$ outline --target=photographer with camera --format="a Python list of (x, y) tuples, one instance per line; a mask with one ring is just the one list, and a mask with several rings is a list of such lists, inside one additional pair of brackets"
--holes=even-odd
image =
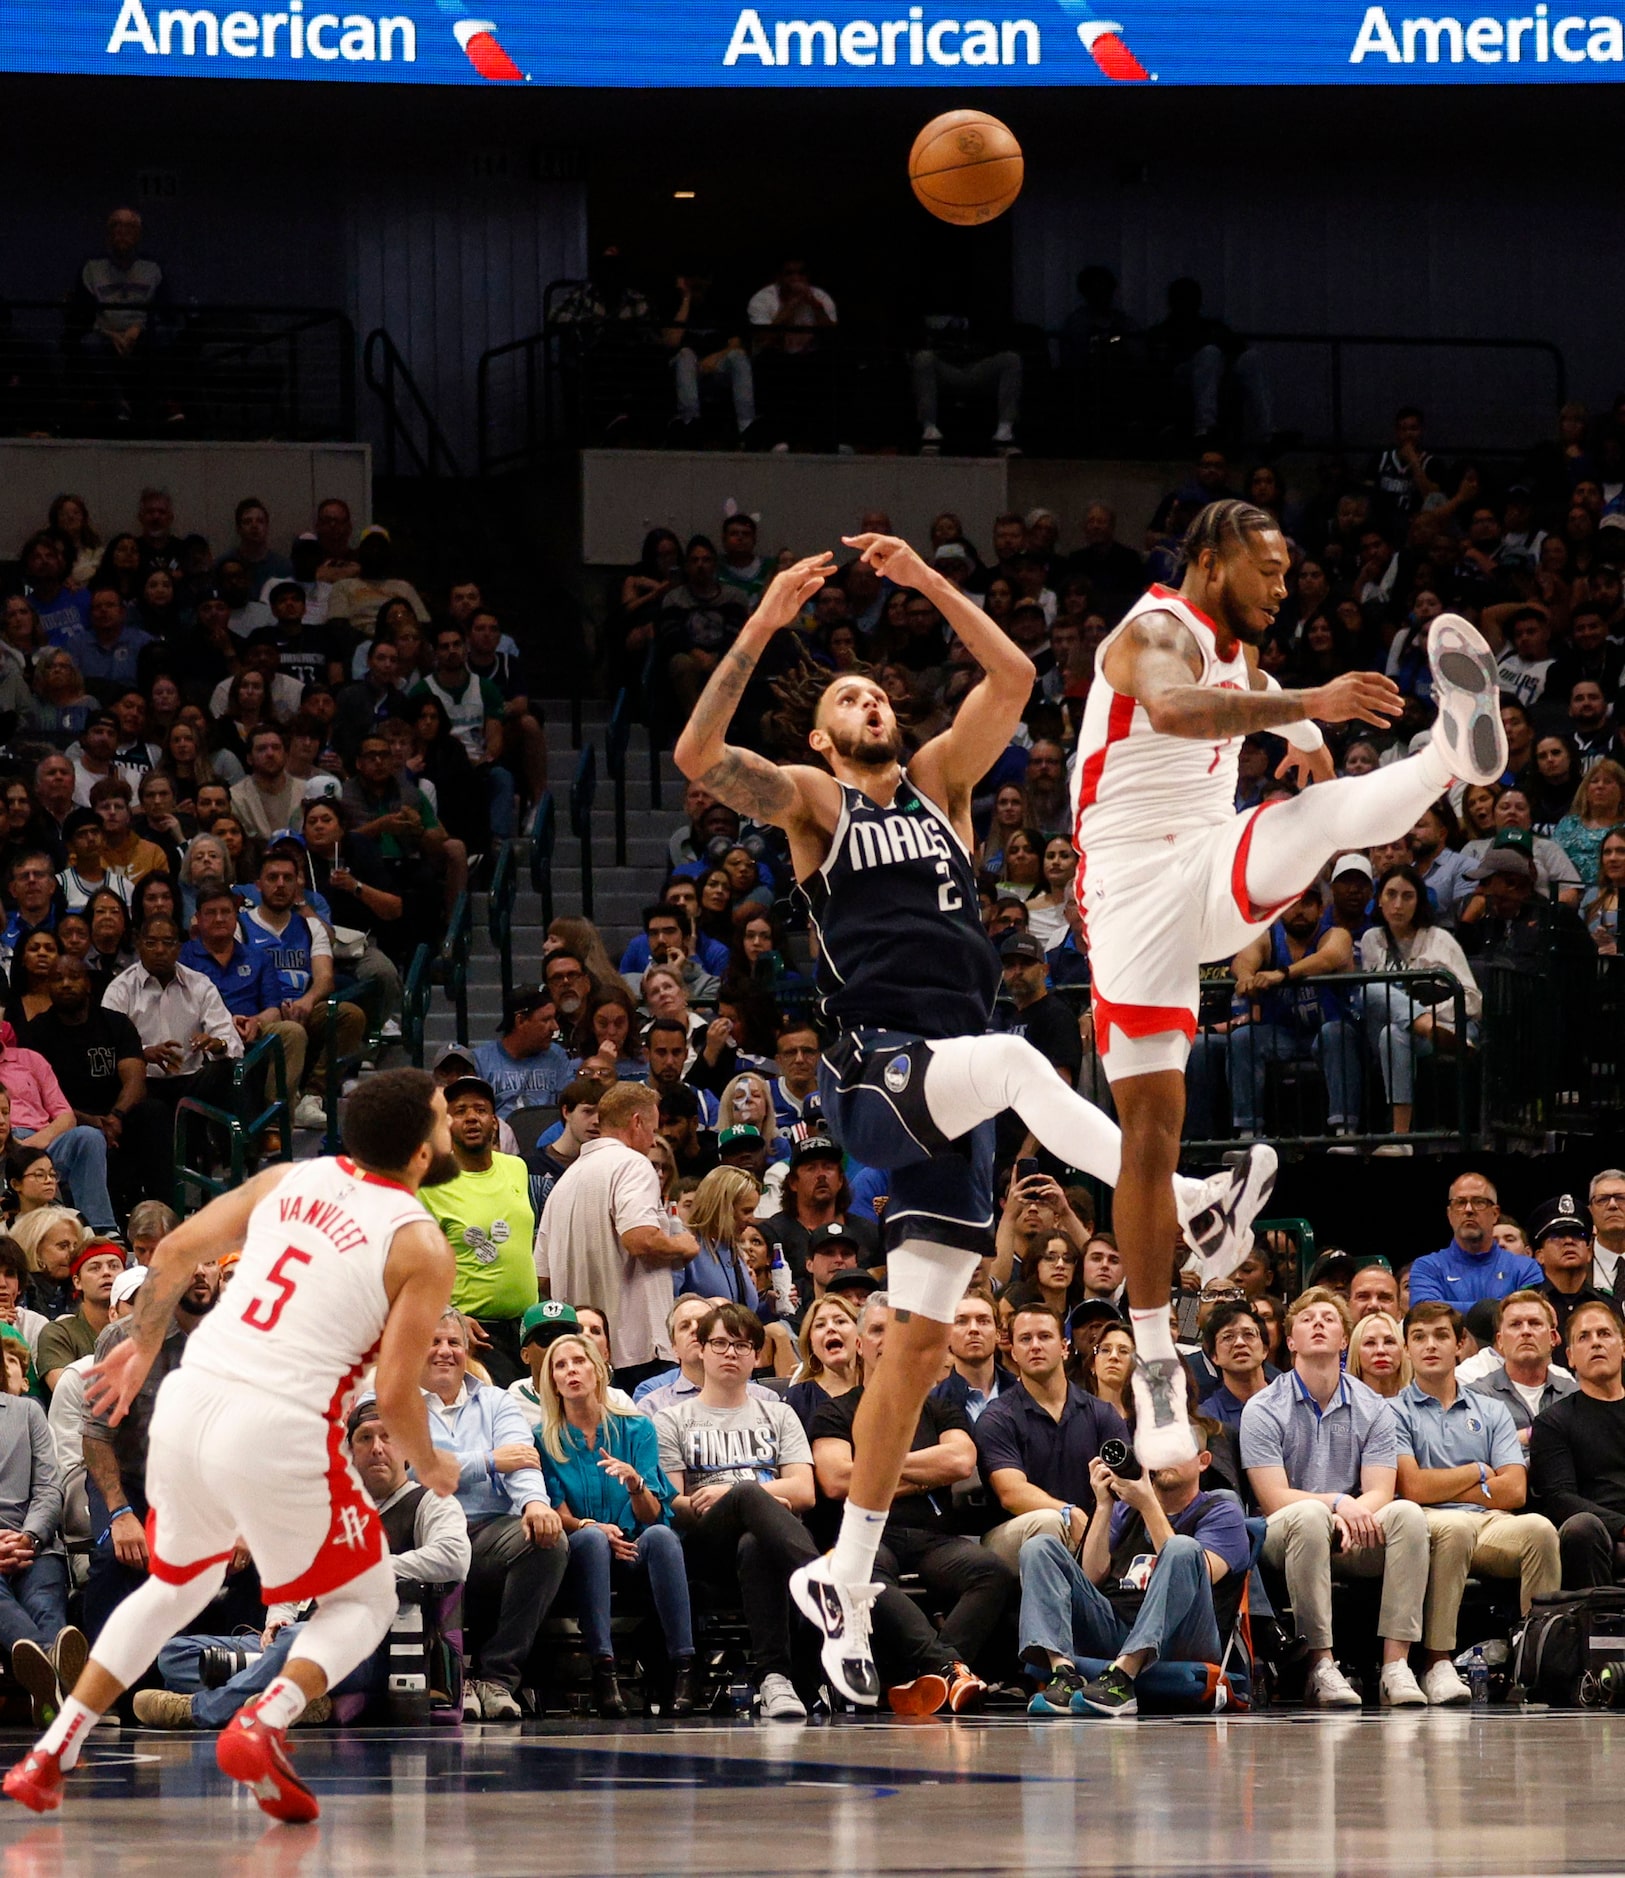
[[(1125, 1442), (1109, 1439), (1089, 1468), (1096, 1504), (1077, 1558), (1054, 1536), (1032, 1538), (1021, 1548), (1020, 1644), (1024, 1661), (1049, 1679), (1029, 1704), (1029, 1714), (1131, 1718), (1139, 1712), (1134, 1678), (1160, 1657), (1218, 1663), (1245, 1584), (1250, 1549), (1242, 1508), (1230, 1493), (1200, 1491), (1198, 1483), (1210, 1454), (1144, 1475)], [(1113, 1658), (1101, 1675), (1085, 1682), (1074, 1658), (1088, 1656)], [(1218, 1430), (1197, 1422), (1205, 1437)]]

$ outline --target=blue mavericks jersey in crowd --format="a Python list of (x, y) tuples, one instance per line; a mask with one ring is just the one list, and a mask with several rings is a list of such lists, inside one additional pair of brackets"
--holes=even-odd
[(959, 837), (943, 815), (918, 794), (903, 771), (891, 806), (882, 808), (856, 789), (842, 784), (843, 805), (827, 858), (818, 872), (797, 888), (809, 907), (818, 937), (817, 983), (825, 1022), (841, 1030), (872, 1028), (908, 1032), (933, 1040), (985, 1032), (1000, 978), (999, 961), (982, 928), (974, 871)]

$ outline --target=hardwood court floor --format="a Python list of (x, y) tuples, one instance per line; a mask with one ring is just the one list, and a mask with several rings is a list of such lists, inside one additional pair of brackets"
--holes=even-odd
[[(399, 1732), (321, 1730), (297, 1735), (297, 1763), (322, 1802), (322, 1821), (305, 1829), (276, 1826), (215, 1770), (212, 1738), (107, 1729), (96, 1736), (59, 1815), (42, 1820), (11, 1806), (0, 1812), (0, 1878), (118, 1878), (222, 1873), (232, 1878), (415, 1878), (416, 1873), (478, 1878), (771, 1874), (784, 1878), (867, 1872), (909, 1878), (1076, 1872), (1156, 1874), (1529, 1874), (1625, 1870), (1625, 1715), (1495, 1711), (1343, 1716), (1280, 1714), (1182, 1722), (856, 1721), (790, 1727), (744, 1721), (607, 1727), (585, 1722)], [(8, 1762), (26, 1743), (9, 1735), (0, 1744)]]

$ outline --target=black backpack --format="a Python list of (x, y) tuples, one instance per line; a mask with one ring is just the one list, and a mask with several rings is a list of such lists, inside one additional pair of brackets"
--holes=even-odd
[(1530, 1700), (1557, 1706), (1607, 1706), (1625, 1699), (1625, 1587), (1600, 1587), (1582, 1591), (1537, 1597), (1513, 1647), (1512, 1678)]

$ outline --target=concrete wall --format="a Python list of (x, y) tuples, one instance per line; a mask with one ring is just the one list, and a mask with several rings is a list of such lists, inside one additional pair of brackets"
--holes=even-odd
[(239, 499), (253, 494), (269, 506), (274, 543), (280, 548), (313, 523), (315, 503), (332, 495), (348, 501), (358, 529), (371, 515), (371, 449), (366, 444), (233, 444), (0, 439), (0, 558), (10, 558), (27, 535), (44, 524), (51, 500), (69, 490), (88, 502), (94, 528), (103, 539), (134, 526), (138, 492), (148, 484), (167, 488), (174, 498), (178, 533), (201, 532), (220, 553), (234, 540), (233, 512)]

